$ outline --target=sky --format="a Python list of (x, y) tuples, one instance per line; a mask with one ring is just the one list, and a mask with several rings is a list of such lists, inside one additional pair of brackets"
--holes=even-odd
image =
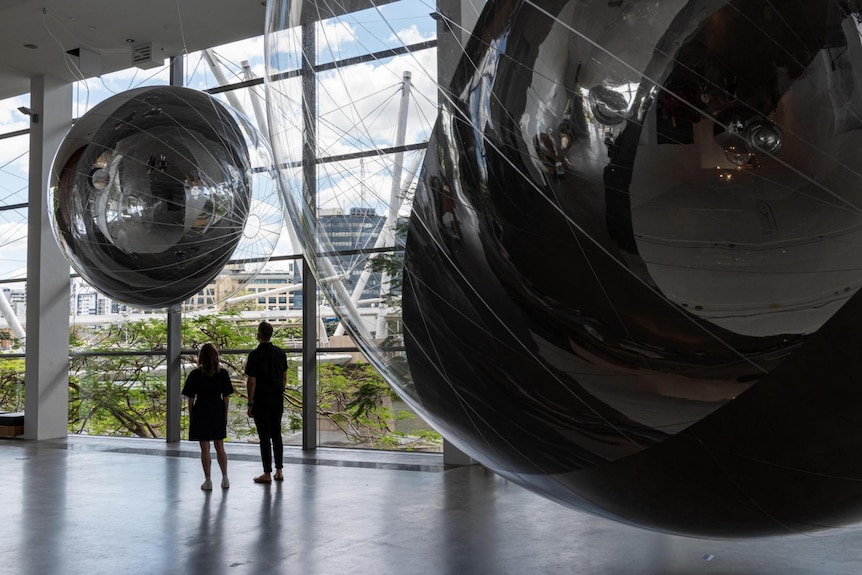
[[(427, 140), (436, 117), (436, 51), (432, 49), (337, 70), (320, 76), (319, 93), (319, 155), (337, 155), (394, 143), (403, 72), (412, 73), (412, 94), (406, 138), (408, 144)], [(429, 15), (435, 9), (433, 4), (419, 0), (404, 0), (321, 23), (317, 32), (319, 62), (326, 62), (433, 39), (436, 35), (436, 23)], [(392, 185), (392, 160), (391, 156), (331, 165), (320, 176), (320, 207), (348, 209), (363, 204), (385, 212)], [(78, 118), (107, 98), (139, 86), (168, 84), (168, 68), (150, 70), (130, 69), (77, 83), (74, 89), (73, 115)], [(27, 202), (28, 136), (0, 139), (0, 207)], [(26, 263), (26, 209), (0, 211), (0, 280), (24, 276)], [(265, 38), (260, 37), (213, 48), (216, 58), (229, 83), (243, 80), (242, 62), (247, 61), (253, 77), (263, 77), (266, 72), (264, 53)], [(28, 129), (30, 120), (16, 109), (20, 106), (29, 106), (29, 97), (25, 95), (0, 101), (0, 134)], [(213, 88), (219, 83), (199, 52), (187, 55), (185, 63), (186, 86), (197, 89)], [(282, 52), (270, 59), (270, 67), (288, 69), (299, 65), (296, 53)], [(240, 111), (250, 118), (255, 117), (251, 89), (236, 91)], [(301, 248), (291, 245), (288, 234), (284, 233), (274, 251), (275, 255), (295, 253)], [(409, 153), (405, 159), (405, 171), (410, 175), (421, 159)], [(263, 86), (254, 89), (257, 98), (264, 98)]]

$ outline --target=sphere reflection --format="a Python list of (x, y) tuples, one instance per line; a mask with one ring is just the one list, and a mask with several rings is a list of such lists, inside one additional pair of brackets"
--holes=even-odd
[[(452, 442), (501, 475), (565, 504), (636, 525), (687, 534), (733, 536), (796, 532), (849, 524), (862, 516), (862, 436), (856, 432), (862, 401), (854, 360), (859, 344), (862, 220), (862, 43), (857, 28), (861, 15), (820, 0), (785, 8), (759, 2), (606, 3), (502, 0), (488, 2), (452, 81), (427, 153), (411, 216), (404, 265), (403, 318), (407, 366), (359, 328), (361, 318), (353, 313), (351, 323), (375, 362), (401, 394)], [(314, 214), (294, 196), (295, 219), (306, 222)], [(330, 298), (349, 314), (338, 293)]]
[(252, 203), (252, 165), (244, 129), (231, 112), (210, 96), (191, 89), (163, 86), (137, 89), (118, 94), (95, 107), (75, 123), (54, 160), (50, 192), (52, 224), (60, 246), (76, 271), (94, 287), (120, 302), (142, 307), (162, 307), (179, 303), (198, 292), (219, 273), (239, 244)]

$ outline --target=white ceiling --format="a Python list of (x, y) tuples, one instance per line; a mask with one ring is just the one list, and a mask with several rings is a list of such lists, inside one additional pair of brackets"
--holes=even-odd
[[(135, 48), (150, 43), (158, 52), (160, 59), (261, 35), (265, 29), (266, 2), (261, 0), (0, 0), (0, 99), (29, 93), (31, 76), (48, 75), (69, 81), (77, 80), (73, 63), (86, 69), (89, 62), (96, 61), (89, 76), (97, 76), (132, 67), (132, 53)], [(303, 12), (303, 21), (349, 12), (369, 5), (368, 0), (310, 0)], [(76, 49), (83, 49), (87, 57), (69, 62), (66, 53)]]
[(92, 63), (93, 76), (132, 67), (132, 49), (150, 43), (159, 50), (158, 56), (166, 58), (180, 54), (184, 49), (190, 52), (263, 34), (266, 6), (259, 0), (0, 0), (0, 99), (30, 93), (30, 77), (43, 74), (71, 81), (75, 81), (74, 68), (65, 56), (67, 51), (83, 48), (87, 57), (83, 63), (75, 57), (74, 65)]

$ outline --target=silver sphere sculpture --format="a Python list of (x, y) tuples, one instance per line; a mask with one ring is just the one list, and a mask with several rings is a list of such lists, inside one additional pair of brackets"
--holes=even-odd
[(61, 145), (53, 163), (49, 192), (50, 215), (55, 238), (74, 269), (92, 286), (117, 301), (144, 308), (159, 308), (178, 304), (201, 290), (222, 270), (239, 243), (251, 205), (251, 162), (244, 134), (234, 116), (224, 105), (205, 93), (181, 87), (159, 86), (134, 89), (114, 96), (101, 103), (78, 120)]

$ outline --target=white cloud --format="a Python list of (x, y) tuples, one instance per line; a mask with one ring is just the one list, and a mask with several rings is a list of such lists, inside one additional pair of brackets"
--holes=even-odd
[(224, 45), (214, 48), (214, 52), (221, 58), (226, 60), (239, 68), (242, 61), (249, 61), (250, 64), (263, 62), (264, 46), (264, 37), (260, 36), (255, 38), (239, 41)]
[[(7, 190), (20, 188), (27, 185), (27, 174), (29, 170), (29, 135), (24, 135), (0, 140), (0, 188)], [(2, 205), (2, 197), (0, 197), (0, 205)]]
[(436, 115), (436, 82), (432, 79), (436, 74), (436, 60), (433, 49), (418, 53), (405, 55), (379, 62), (372, 62), (349, 67), (334, 73), (322, 75), (319, 89), (320, 101), (320, 145), (327, 155), (346, 153), (360, 147), (389, 146), (394, 144), (403, 76), (405, 71), (411, 72), (412, 97), (410, 103), (407, 141), (414, 141), (425, 138)]
[(0, 222), (0, 278), (4, 279), (26, 275), (26, 270), (22, 274), (22, 269), (26, 267), (27, 245), (27, 223), (23, 219), (19, 221), (8, 221)]
[[(406, 143), (425, 141), (437, 117), (436, 50), (423, 51), (350, 66), (320, 74), (318, 89), (318, 143), (321, 156), (332, 156), (394, 145), (404, 71), (411, 72), (412, 95), (408, 115)], [(394, 154), (382, 157), (372, 156), (364, 159), (321, 164), (318, 169), (318, 206), (320, 210), (337, 209), (347, 213), (353, 206), (373, 207), (379, 215), (385, 214), (390, 200)], [(422, 35), (417, 27), (411, 26), (389, 37), (390, 45), (414, 44), (434, 37)], [(421, 153), (405, 153), (402, 180), (413, 179), (420, 166)], [(280, 102), (286, 106), (285, 117), (294, 122), (302, 116), (299, 110), (299, 94), (294, 92)], [(332, 46), (333, 58), (337, 60), (352, 54), (343, 43)], [(286, 138), (297, 149), (302, 142), (297, 138)], [(290, 194), (302, 194), (296, 183)], [(410, 209), (408, 204), (399, 211), (405, 213)], [(292, 151), (290, 157), (298, 157), (298, 151)], [(283, 90), (297, 89), (297, 84)]]
[(401, 30), (389, 37), (390, 41), (396, 40), (400, 42), (404, 45), (416, 44), (430, 40), (434, 38), (434, 34), (423, 35), (418, 29), (417, 25), (414, 24), (409, 27)]
[(318, 26), (318, 53), (329, 51), (336, 54), (343, 50), (345, 44), (355, 44), (358, 40), (356, 29), (352, 24), (343, 20), (334, 19), (328, 20)]
[(5, 132), (27, 129), (30, 127), (30, 119), (17, 109), (22, 106), (29, 107), (29, 96), (18, 96), (0, 101), (0, 128)]

